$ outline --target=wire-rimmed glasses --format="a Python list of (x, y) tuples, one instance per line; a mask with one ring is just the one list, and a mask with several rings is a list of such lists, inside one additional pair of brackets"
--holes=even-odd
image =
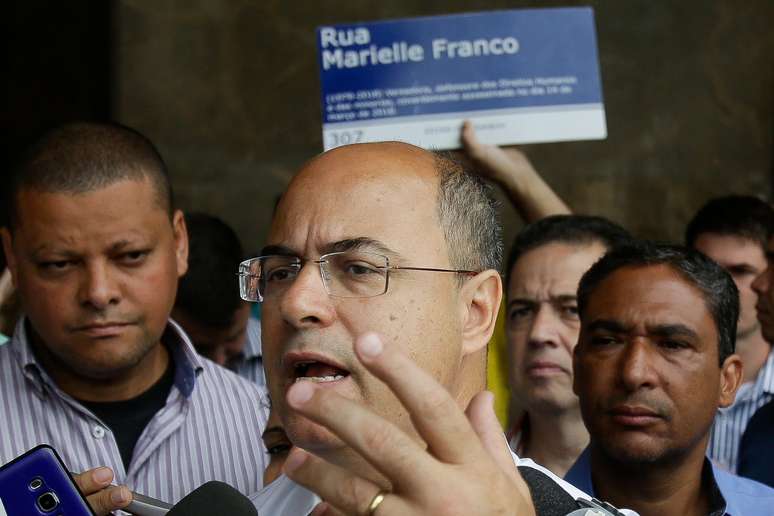
[(438, 272), (475, 275), (477, 271), (438, 268), (391, 266), (388, 257), (377, 253), (354, 251), (326, 253), (316, 260), (305, 259), (288, 255), (269, 255), (248, 259), (239, 264), (238, 274), (241, 299), (262, 303), (265, 299), (280, 295), (290, 287), (306, 262), (318, 263), (324, 287), (330, 296), (341, 298), (364, 298), (378, 296), (388, 292), (390, 271), (401, 270)]

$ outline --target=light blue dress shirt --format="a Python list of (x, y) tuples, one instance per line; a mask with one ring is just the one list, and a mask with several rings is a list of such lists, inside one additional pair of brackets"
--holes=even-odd
[[(712, 503), (711, 516), (769, 516), (774, 515), (774, 489), (757, 482), (731, 474), (717, 467), (705, 458), (705, 469), (703, 481), (710, 482), (714, 485), (709, 488), (720, 495), (716, 503)], [(587, 447), (565, 476), (566, 481), (592, 496), (596, 496), (592, 481), (590, 457), (590, 449)]]

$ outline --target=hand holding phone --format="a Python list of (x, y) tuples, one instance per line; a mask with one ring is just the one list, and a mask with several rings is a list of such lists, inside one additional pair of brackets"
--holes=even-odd
[(53, 448), (47, 445), (39, 445), (0, 468), (0, 516), (95, 516), (93, 512), (59, 456)]

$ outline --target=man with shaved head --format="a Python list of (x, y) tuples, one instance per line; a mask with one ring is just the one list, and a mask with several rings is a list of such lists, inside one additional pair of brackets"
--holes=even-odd
[(242, 297), (262, 303), (262, 328), (268, 387), (276, 410), (294, 447), (285, 465), (285, 474), (253, 498), (261, 514), (400, 514), (543, 514), (546, 507), (579, 507), (575, 499), (585, 495), (534, 464), (512, 455), (492, 410), (492, 395), (485, 392), (486, 348), (494, 327), (502, 295), (502, 283), (498, 273), (502, 252), (499, 223), (487, 187), (453, 160), (406, 144), (382, 143), (344, 146), (315, 157), (302, 168), (281, 198), (263, 254), (240, 265)]
[(132, 497), (126, 487), (98, 490), (114, 481), (172, 504), (208, 480), (222, 480), (249, 494), (260, 488), (265, 456), (258, 442), (267, 418), (261, 405), (264, 393), (257, 386), (197, 355), (186, 333), (169, 318), (179, 279), (187, 270), (188, 242), (183, 213), (175, 209), (164, 161), (149, 140), (132, 129), (114, 124), (77, 123), (60, 127), (46, 134), (27, 152), (9, 178), (6, 203), (10, 224), (1, 231), (4, 250), (24, 313), (9, 344), (0, 347), (0, 466), (42, 442), (55, 447), (73, 472), (105, 465), (78, 478), (84, 490), (98, 513), (125, 507)]

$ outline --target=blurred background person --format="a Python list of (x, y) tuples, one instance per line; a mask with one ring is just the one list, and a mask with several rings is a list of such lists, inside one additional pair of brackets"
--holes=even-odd
[(269, 462), (264, 472), (263, 481), (265, 486), (269, 484), (282, 474), (282, 467), (293, 445), (286, 434), (276, 410), (270, 410), (266, 428), (262, 436), (263, 442), (269, 456)]
[(236, 271), (239, 263), (245, 256), (239, 237), (225, 222), (214, 216), (197, 212), (185, 214), (189, 237), (189, 261), (188, 272), (181, 278), (172, 314), (173, 319), (183, 327), (199, 353), (219, 364), (230, 368), (240, 375), (260, 385), (265, 385), (262, 358), (260, 321), (251, 316), (251, 305), (240, 298)]
[(737, 392), (735, 401), (729, 406), (719, 410), (712, 428), (708, 448), (708, 456), (721, 466), (733, 472), (737, 472), (740, 441), (748, 422), (758, 408), (774, 398), (774, 355), (770, 344), (764, 337), (756, 313), (757, 296), (752, 287), (753, 281), (764, 272), (767, 266), (766, 251), (767, 242), (774, 229), (774, 211), (769, 204), (753, 196), (732, 195), (711, 199), (699, 210), (687, 226), (685, 234), (685, 243), (706, 255), (728, 271), (735, 283), (739, 293), (740, 309), (736, 335), (736, 351), (743, 363), (743, 383)]
[[(774, 486), (774, 423), (774, 400), (757, 410), (750, 420), (742, 438), (740, 446), (738, 470), (739, 474), (759, 481)], [(774, 266), (774, 238), (770, 237), (766, 247), (767, 267), (764, 272), (755, 279), (752, 286), (758, 296), (756, 309), (763, 336), (770, 342), (774, 341)]]
[(9, 268), (5, 268), (0, 276), (0, 345), (7, 342), (12, 333), (20, 315), (19, 310), (19, 303)]
[(518, 413), (508, 433), (511, 447), (519, 456), (530, 458), (562, 477), (588, 443), (588, 434), (582, 420), (577, 396), (573, 392), (572, 354), (577, 342), (580, 323), (578, 316), (576, 291), (581, 277), (609, 248), (631, 241), (631, 237), (625, 229), (603, 218), (578, 215), (557, 215), (542, 219), (527, 226), (515, 239), (507, 262), (506, 289), (506, 319), (508, 382), (515, 405), (524, 412)]

